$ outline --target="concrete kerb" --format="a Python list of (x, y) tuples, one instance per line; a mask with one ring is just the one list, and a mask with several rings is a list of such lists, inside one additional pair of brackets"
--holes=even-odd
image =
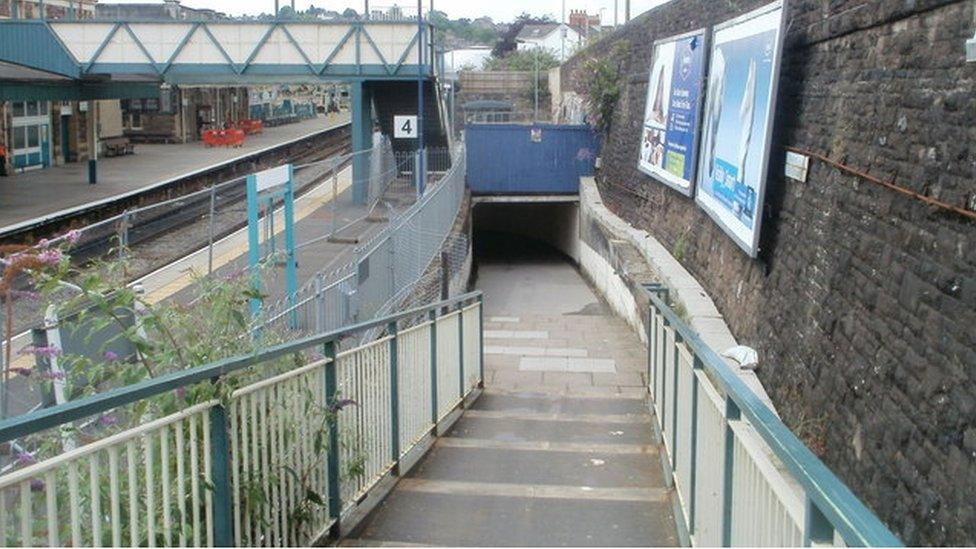
[[(588, 222), (597, 224), (613, 244), (621, 243), (633, 249), (643, 258), (644, 266), (655, 279), (667, 287), (673, 300), (684, 308), (686, 322), (701, 336), (702, 340), (719, 353), (738, 344), (721, 314), (703, 287), (659, 241), (647, 232), (634, 227), (609, 210), (604, 204), (594, 177), (582, 177), (580, 181), (580, 228)], [(583, 241), (581, 245), (581, 269), (608, 301), (618, 315), (623, 316), (646, 344), (645, 322), (647, 301), (640, 283), (644, 277), (638, 273), (630, 273), (625, 261), (620, 268), (620, 258), (605, 258)], [(754, 371), (740, 369), (734, 361), (726, 359), (727, 363), (738, 372), (740, 377), (775, 413), (775, 407)], [(621, 295), (625, 287), (629, 295)]]

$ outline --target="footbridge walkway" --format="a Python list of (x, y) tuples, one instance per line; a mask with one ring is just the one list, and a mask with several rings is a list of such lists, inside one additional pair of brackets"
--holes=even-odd
[[(409, 543), (463, 545), (899, 545), (898, 541), (675, 314), (659, 287), (651, 297), (649, 361), (637, 337), (580, 288), (568, 285), (586, 304), (574, 314), (552, 307), (505, 316), (478, 292), (266, 349), (261, 352), (163, 376), (0, 423), (0, 441), (61, 432), (63, 440), (87, 419), (130, 409), (202, 385), (224, 387), (176, 412), (99, 436), (88, 434), (84, 444), (62, 447), (56, 443), (36, 460), (0, 477), (0, 521), (7, 546), (185, 546), (293, 546), (340, 539), (346, 544)], [(376, 328), (383, 332), (364, 345), (340, 351), (347, 337)]]

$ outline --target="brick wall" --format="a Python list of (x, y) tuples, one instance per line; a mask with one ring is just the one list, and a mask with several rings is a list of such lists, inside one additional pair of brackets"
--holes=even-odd
[(860, 496), (909, 544), (976, 544), (976, 318), (976, 223), (960, 215), (943, 211), (814, 160), (806, 184), (781, 177), (785, 145), (809, 150), (941, 201), (971, 209), (976, 208), (976, 63), (965, 64), (964, 44), (975, 28), (972, 1), (920, 0), (795, 0), (791, 1), (760, 259), (751, 261), (693, 202), (636, 171), (639, 141), (653, 41), (725, 20), (765, 4), (766, 0), (676, 0), (643, 15), (568, 62), (563, 68), (562, 87), (572, 89), (584, 56), (605, 54), (616, 41), (627, 40), (630, 51), (622, 78), (625, 83), (606, 142), (599, 186), (610, 209), (660, 239), (709, 291), (739, 340), (760, 350), (760, 376), (786, 420)]

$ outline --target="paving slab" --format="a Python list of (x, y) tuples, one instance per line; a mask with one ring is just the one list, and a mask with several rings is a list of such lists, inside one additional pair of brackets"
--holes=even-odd
[(669, 502), (606, 501), (458, 495), (395, 490), (378, 509), (359, 537), (366, 540), (371, 539), (450, 546), (531, 546), (548, 547), (571, 546), (673, 546), (678, 544)]

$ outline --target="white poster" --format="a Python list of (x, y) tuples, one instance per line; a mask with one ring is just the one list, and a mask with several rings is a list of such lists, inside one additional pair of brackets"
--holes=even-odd
[(648, 92), (642, 131), (638, 169), (687, 196), (692, 196), (697, 156), (699, 125), (700, 102), (704, 73), (705, 43), (705, 30), (693, 32), (655, 42), (648, 82)]
[(752, 258), (757, 256), (766, 181), (782, 44), (784, 6), (781, 0), (715, 27), (712, 38), (709, 77), (703, 121), (696, 201)]

